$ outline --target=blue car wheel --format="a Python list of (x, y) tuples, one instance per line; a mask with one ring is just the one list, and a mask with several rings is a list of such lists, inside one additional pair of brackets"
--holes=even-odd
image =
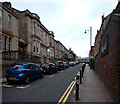
[(28, 76), (27, 75), (24, 79), (25, 84), (29, 84), (30, 82), (30, 77)]

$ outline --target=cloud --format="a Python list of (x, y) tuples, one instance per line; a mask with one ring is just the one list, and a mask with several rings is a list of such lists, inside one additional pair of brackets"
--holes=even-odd
[(73, 1), (75, 0), (71, 0), (71, 1), (67, 3), (67, 4), (64, 8), (62, 12), (61, 17), (59, 19), (52, 22), (53, 26), (55, 24), (61, 25), (70, 24), (77, 24), (86, 25), (87, 23), (86, 18), (89, 11), (89, 7), (88, 7), (84, 5), (83, 6), (80, 0)]

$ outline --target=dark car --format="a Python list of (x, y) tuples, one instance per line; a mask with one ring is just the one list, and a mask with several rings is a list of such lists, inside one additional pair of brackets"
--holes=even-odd
[(19, 81), (24, 81), (26, 83), (30, 83), (31, 79), (33, 79), (39, 77), (43, 78), (43, 69), (37, 66), (36, 64), (32, 63), (15, 63), (13, 64), (12, 64), (10, 68), (8, 68), (6, 75), (7, 80), (8, 82)]
[(65, 68), (69, 68), (69, 64), (67, 62), (63, 62), (63, 63), (65, 67)]
[(56, 72), (57, 72), (57, 68), (55, 64), (53, 63), (49, 63), (47, 64), (41, 64), (41, 66), (40, 66), (43, 70), (44, 73), (47, 73), (52, 74)]
[(55, 66), (57, 66), (58, 70), (65, 70), (65, 67), (62, 61), (53, 62), (57, 65)]

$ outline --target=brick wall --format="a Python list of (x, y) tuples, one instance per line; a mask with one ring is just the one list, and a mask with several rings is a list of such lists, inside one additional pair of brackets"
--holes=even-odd
[[(100, 50), (97, 56), (96, 55), (95, 64), (95, 70), (99, 76), (101, 80), (102, 80), (109, 90), (113, 99), (116, 101), (120, 101), (120, 17), (118, 16), (114, 16), (112, 15), (107, 26), (106, 27), (105, 31), (103, 33), (102, 38), (101, 36)], [(104, 55), (102, 52), (102, 47), (104, 47), (105, 47), (104, 42), (105, 44), (106, 37), (108, 37), (108, 42), (107, 46), (108, 44), (107, 50), (104, 50), (104, 48), (103, 48), (104, 52), (107, 51), (106, 52)]]

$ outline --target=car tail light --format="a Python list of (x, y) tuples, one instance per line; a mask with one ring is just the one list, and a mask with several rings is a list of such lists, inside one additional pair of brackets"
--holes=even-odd
[(21, 70), (20, 73), (24, 73), (25, 71), (26, 70)]
[(45, 68), (49, 68), (51, 67), (47, 67)]
[(59, 65), (58, 65), (56, 66), (61, 66)]

